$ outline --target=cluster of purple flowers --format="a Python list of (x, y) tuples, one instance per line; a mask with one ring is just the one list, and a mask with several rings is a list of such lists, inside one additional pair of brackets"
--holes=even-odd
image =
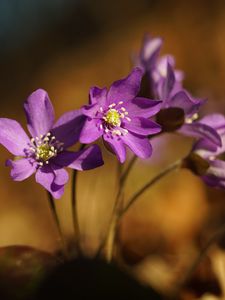
[(216, 158), (225, 151), (225, 117), (219, 114), (213, 114), (199, 119), (198, 114), (205, 100), (193, 97), (183, 86), (184, 73), (175, 69), (175, 59), (170, 55), (159, 56), (162, 45), (162, 39), (146, 36), (139, 54), (135, 57), (134, 67), (126, 78), (114, 82), (109, 89), (94, 87), (89, 90), (89, 103), (78, 110), (68, 112), (61, 116), (58, 121), (54, 124), (54, 111), (48, 95), (44, 90), (40, 89), (31, 94), (24, 105), (27, 120), (28, 136), (17, 121), (5, 118), (0, 118), (0, 143), (15, 156), (14, 160), (7, 160), (6, 165), (11, 167), (11, 177), (17, 181), (22, 181), (35, 173), (35, 179), (39, 183), (56, 198), (60, 198), (64, 191), (64, 187), (68, 180), (68, 174), (64, 167), (80, 170), (88, 170), (101, 166), (103, 162), (100, 148), (96, 145), (89, 146), (77, 152), (67, 150), (76, 143), (89, 144), (102, 137), (105, 145), (115, 154), (121, 163), (125, 161), (127, 147), (139, 157), (145, 159), (151, 157), (152, 149), (149, 137), (160, 132), (177, 132), (197, 139), (189, 158), (188, 166), (204, 161), (204, 171), (198, 173), (208, 185), (225, 187), (225, 162)]

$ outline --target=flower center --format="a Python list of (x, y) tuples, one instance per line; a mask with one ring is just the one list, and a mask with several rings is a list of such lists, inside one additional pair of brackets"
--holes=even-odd
[(37, 158), (43, 161), (48, 161), (51, 157), (55, 156), (56, 152), (54, 151), (56, 151), (54, 146), (50, 146), (49, 144), (43, 144), (39, 146), (36, 149), (36, 158)]
[(57, 154), (63, 150), (63, 143), (57, 141), (55, 137), (51, 135), (51, 133), (50, 132), (45, 135), (41, 135), (37, 137), (31, 139), (30, 147), (27, 153), (28, 157), (32, 157), (37, 161), (40, 166), (43, 166), (44, 164), (48, 164), (50, 159), (56, 156), (57, 156)]
[(120, 116), (119, 112), (115, 109), (109, 109), (107, 113), (106, 112), (105, 120), (109, 125), (116, 126), (120, 126), (121, 122), (120, 120)]
[(128, 131), (125, 127), (125, 122), (122, 121), (130, 122), (131, 120), (128, 116), (128, 111), (121, 105), (123, 105), (123, 101), (119, 101), (118, 103), (113, 103), (108, 106), (106, 110), (104, 110), (101, 106), (98, 113), (101, 114), (101, 121), (97, 126), (101, 129), (103, 129), (106, 134), (110, 134), (118, 136), (125, 135), (129, 132)]

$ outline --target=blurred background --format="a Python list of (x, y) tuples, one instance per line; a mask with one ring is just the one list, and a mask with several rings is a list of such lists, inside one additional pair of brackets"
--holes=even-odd
[[(196, 96), (209, 99), (204, 112), (215, 111), (225, 113), (225, 1), (202, 1), (122, 0), (118, 1), (58, 0), (0, 0), (0, 68), (1, 116), (16, 119), (25, 126), (25, 118), (22, 105), (24, 101), (31, 92), (40, 87), (47, 90), (55, 108), (57, 118), (66, 111), (78, 108), (87, 102), (89, 88), (94, 85), (101, 87), (108, 86), (115, 80), (127, 75), (131, 67), (130, 55), (139, 49), (144, 33), (150, 33), (155, 36), (162, 36), (165, 42), (161, 53), (170, 53), (176, 57), (177, 67), (185, 71), (185, 86)], [(224, 192), (208, 188), (198, 178), (186, 171), (180, 171), (172, 174), (143, 195), (142, 199), (127, 213), (120, 227), (120, 255), (139, 279), (165, 293), (174, 286), (182, 273), (186, 270), (209, 237), (224, 221), (225, 211)], [(9, 176), (9, 169), (4, 167), (4, 162), (11, 155), (1, 146), (0, 151), (0, 246), (19, 244), (26, 244), (48, 251), (54, 251), (58, 246), (58, 235), (49, 208), (45, 192), (32, 178), (20, 183), (13, 182)], [(82, 244), (84, 252), (89, 255), (93, 255), (107, 227), (115, 196), (116, 186), (116, 159), (104, 150), (105, 166), (97, 170), (80, 173), (78, 180), (79, 218), (82, 234)], [(166, 136), (162, 139), (154, 141), (155, 155), (147, 162), (139, 161), (126, 186), (126, 198), (146, 181), (168, 164), (185, 155), (190, 149), (192, 140), (175, 135)], [(184, 291), (184, 298), (207, 293), (224, 295), (225, 260), (221, 245), (212, 249), (197, 276), (198, 286), (192, 285)], [(70, 202), (70, 183), (63, 198), (56, 203), (63, 229), (68, 239), (73, 236)], [(202, 283), (204, 292), (199, 291)]]

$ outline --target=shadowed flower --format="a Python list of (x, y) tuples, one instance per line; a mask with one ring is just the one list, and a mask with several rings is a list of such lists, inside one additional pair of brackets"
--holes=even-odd
[(83, 113), (87, 118), (84, 126), (81, 132), (80, 139), (81, 143), (90, 143), (102, 136), (104, 141), (117, 156), (120, 162), (123, 163), (126, 158), (126, 150), (125, 145), (129, 147), (136, 155), (142, 158), (146, 158), (150, 157), (152, 150), (148, 137), (148, 135), (156, 134), (162, 130), (159, 125), (148, 118), (156, 114), (159, 110), (161, 106), (161, 101), (147, 99), (141, 97), (137, 97), (140, 87), (141, 80), (143, 74), (141, 68), (134, 68), (132, 72), (125, 78), (117, 81), (112, 84), (108, 91), (106, 88), (100, 89), (96, 87), (90, 89), (90, 104), (83, 107)]
[(76, 110), (65, 113), (54, 125), (54, 111), (50, 100), (47, 93), (40, 88), (30, 95), (24, 106), (27, 119), (27, 126), (31, 135), (30, 139), (17, 121), (5, 118), (0, 118), (0, 143), (17, 158), (14, 160), (10, 159), (6, 161), (6, 165), (11, 167), (11, 176), (14, 181), (22, 181), (35, 173), (36, 182), (40, 183), (43, 187), (51, 193), (54, 198), (60, 198), (64, 191), (64, 186), (68, 180), (68, 174), (64, 167), (68, 167), (78, 170), (88, 170), (99, 166), (103, 164), (101, 153), (98, 146), (94, 145), (81, 151), (75, 152), (68, 151), (67, 148), (71, 146), (78, 141), (79, 137), (80, 131), (84, 123), (84, 119), (80, 110)]
[(201, 99), (194, 98), (183, 88), (182, 83), (184, 76), (183, 72), (175, 69), (175, 60), (173, 56), (167, 55), (157, 58), (162, 45), (162, 41), (160, 37), (152, 38), (146, 35), (138, 59), (136, 59), (136, 65), (140, 65), (145, 73), (149, 87), (148, 88), (144, 87), (142, 93), (143, 96), (150, 94), (155, 99), (162, 100), (162, 107), (155, 120), (162, 126), (162, 131), (167, 132), (171, 132), (176, 131), (184, 135), (196, 138), (204, 138), (210, 142), (215, 143), (219, 146), (220, 144), (220, 140), (218, 136), (212, 128), (206, 124), (196, 121), (198, 118), (198, 111), (205, 101)]
[[(225, 163), (223, 159), (222, 161), (222, 156), (225, 152), (225, 117), (220, 114), (214, 114), (204, 117), (201, 121), (202, 123), (212, 127), (217, 133), (220, 137), (222, 142), (221, 146), (208, 142), (207, 140), (201, 139), (197, 141), (193, 148), (191, 155), (186, 159), (193, 165), (196, 170), (200, 170), (200, 172), (194, 172), (202, 177), (202, 178), (208, 185), (212, 186), (225, 188)], [(193, 172), (193, 169), (189, 163), (189, 167)]]

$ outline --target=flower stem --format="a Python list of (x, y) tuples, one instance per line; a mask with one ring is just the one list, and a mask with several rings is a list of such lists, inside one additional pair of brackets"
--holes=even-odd
[[(72, 184), (71, 197), (72, 215), (73, 224), (75, 239), (75, 245), (77, 253), (77, 254), (81, 254), (82, 253), (80, 245), (80, 229), (78, 220), (77, 205), (77, 196), (76, 192), (77, 174), (77, 170), (73, 170), (72, 179)], [(79, 151), (80, 150), (84, 149), (85, 145), (81, 144)]]
[(127, 178), (135, 163), (138, 157), (134, 155), (132, 159), (130, 160), (128, 165), (126, 169), (122, 175), (121, 178), (121, 183), (125, 184), (123, 183), (125, 183)]
[(64, 237), (63, 233), (62, 232), (59, 220), (56, 209), (55, 202), (53, 198), (53, 197), (49, 191), (48, 194), (48, 198), (50, 207), (53, 217), (54, 220), (57, 227), (58, 232), (59, 234), (62, 247), (62, 250), (65, 256), (65, 258), (68, 258), (66, 243)]
[(125, 207), (120, 213), (120, 216), (118, 217), (122, 217), (128, 210), (138, 199), (145, 191), (156, 183), (160, 180), (165, 176), (174, 170), (178, 169), (182, 164), (182, 160), (179, 160), (174, 163), (170, 165), (161, 172), (156, 176), (148, 182), (141, 188), (128, 200), (128, 203)]
[(147, 183), (132, 196), (125, 207), (125, 208), (121, 209), (120, 204), (121, 189), (119, 189), (117, 198), (115, 203), (113, 216), (110, 223), (109, 228), (107, 235), (106, 246), (106, 258), (108, 262), (110, 262), (112, 258), (113, 254), (113, 250), (115, 237), (119, 222), (121, 218), (128, 210), (138, 199), (145, 191), (156, 183), (165, 176), (174, 170), (180, 167), (182, 163), (182, 160), (179, 160), (174, 163), (168, 166), (168, 167)]

